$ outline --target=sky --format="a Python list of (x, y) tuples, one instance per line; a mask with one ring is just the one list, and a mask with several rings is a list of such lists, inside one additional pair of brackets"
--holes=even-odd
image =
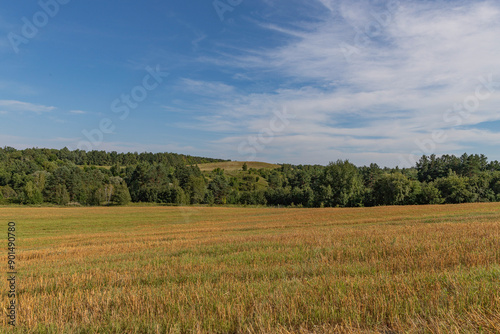
[(0, 5), (0, 146), (62, 148), (127, 152), (170, 152), (243, 161), (255, 160), (276, 163), (323, 164), (346, 158), (354, 164), (409, 167), (425, 154), (484, 154), (492, 160), (500, 160), (500, 1), (292, 0), (142, 0), (42, 0), (38, 1), (3, 1)]

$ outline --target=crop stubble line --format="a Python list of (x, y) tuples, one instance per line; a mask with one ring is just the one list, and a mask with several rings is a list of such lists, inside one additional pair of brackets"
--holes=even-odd
[[(105, 231), (111, 216), (117, 219), (129, 215), (148, 216), (148, 211), (154, 211), (154, 219), (145, 218), (151, 226), (138, 235), (134, 224), (127, 219), (120, 234), (111, 233), (116, 221), (100, 236), (85, 228), (80, 235), (70, 234), (65, 245), (65, 235), (59, 235), (33, 258), (25, 258), (20, 265), (24, 285), (19, 294), (19, 327), (29, 329), (51, 325), (69, 332), (94, 331), (154, 332), (158, 328), (165, 331), (177, 328), (182, 332), (263, 332), (286, 330), (293, 332), (323, 328), (330, 333), (336, 328), (350, 328), (354, 331), (389, 328), (395, 331), (407, 331), (428, 328), (427, 332), (446, 331), (454, 328), (462, 332), (473, 332), (481, 327), (488, 333), (498, 329), (500, 298), (498, 290), (500, 230), (498, 205), (466, 205), (423, 209), (397, 207), (348, 210), (269, 210), (268, 225), (257, 235), (245, 235), (241, 229), (252, 229), (255, 222), (245, 222), (249, 213), (260, 214), (258, 209), (243, 209), (199, 208), (203, 214), (182, 225), (170, 225), (166, 222), (174, 213), (167, 208), (125, 208), (103, 215), (100, 209), (84, 216), (84, 208), (76, 209), (75, 215), (83, 218), (82, 226), (87, 226), (92, 221)], [(44, 213), (18, 224), (30, 231), (20, 248), (37, 247), (36, 224), (57, 224), (58, 209), (38, 209)], [(325, 212), (340, 219), (337, 224), (325, 225)], [(154, 231), (167, 236), (170, 228), (174, 240), (155, 239)], [(244, 222), (233, 228), (219, 218)], [(424, 223), (431, 216), (435, 223)], [(389, 225), (401, 219), (401, 225)], [(73, 246), (82, 241), (81, 249)], [(371, 219), (370, 224), (358, 224)], [(450, 222), (451, 215), (458, 223)]]

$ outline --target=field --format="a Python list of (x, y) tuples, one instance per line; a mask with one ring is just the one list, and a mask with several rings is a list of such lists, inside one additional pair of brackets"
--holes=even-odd
[[(242, 167), (245, 162), (235, 161), (230, 161), (226, 162), (221, 162), (211, 163), (197, 164), (201, 171), (211, 171), (217, 168), (225, 169), (223, 170), (228, 171), (235, 171), (242, 170)], [(275, 169), (280, 167), (280, 165), (273, 164), (262, 162), (247, 161), (247, 167), (249, 168), (260, 169), (264, 168), (271, 169)]]
[[(18, 323), (15, 332), (8, 328), (5, 314), (8, 301), (6, 279), (2, 279), (2, 315), (0, 331), (23, 333), (391, 333), (500, 333), (500, 203), (445, 206), (385, 207), (350, 209), (283, 209), (265, 208), (171, 207), (48, 208), (0, 207), (0, 220), (7, 236), (7, 221), (17, 221)], [(6, 247), (2, 247), (1, 261), (4, 269), (7, 263)]]

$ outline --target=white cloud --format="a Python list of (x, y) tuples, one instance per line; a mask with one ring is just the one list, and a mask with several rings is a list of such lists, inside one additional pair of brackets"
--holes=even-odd
[[(211, 106), (212, 114), (200, 120), (200, 127), (209, 130), (258, 134), (269, 122), (273, 108), (286, 107), (294, 112), (296, 118), (266, 146), (266, 156), (273, 152), (282, 160), (306, 163), (312, 161), (324, 163), (339, 157), (352, 159), (361, 164), (368, 156), (381, 164), (396, 165), (400, 155), (420, 150), (416, 142), (431, 138), (432, 131), (444, 129), (447, 136), (446, 142), (435, 144), (435, 153), (449, 153), (468, 149), (480, 154), (482, 145), (500, 142), (500, 133), (473, 128), (476, 124), (499, 120), (500, 90), (500, 69), (498, 65), (500, 26), (500, 4), (491, 1), (447, 2), (400, 2), (399, 7), (373, 6), (371, 1), (339, 1), (318, 0), (329, 9), (326, 19), (295, 33), (284, 28), (268, 25), (264, 27), (291, 37), (286, 45), (261, 51), (253, 49), (242, 56), (228, 56), (225, 60), (217, 59), (216, 64), (234, 68), (240, 73), (261, 71), (283, 78), (290, 78), (288, 87), (268, 94), (239, 94), (232, 90), (227, 90), (228, 96), (221, 96), (220, 102)], [(456, 112), (447, 114), (448, 110), (474, 96), (481, 83), (479, 79), (489, 75), (498, 83), (497, 92), (479, 103), (476, 110), (465, 117)], [(239, 143), (247, 137), (230, 135), (216, 143), (225, 145), (225, 149), (236, 154)], [(370, 31), (380, 21), (378, 34), (360, 38), (356, 31)], [(446, 115), (454, 115), (461, 118), (461, 125), (468, 125), (468, 130), (456, 126), (455, 122), (446, 121)], [(340, 45), (350, 45), (357, 51), (346, 59)], [(206, 82), (203, 87), (211, 87)]]
[(78, 115), (87, 114), (87, 112), (86, 111), (78, 110), (70, 110), (69, 113)]
[(4, 111), (13, 112), (34, 112), (39, 114), (45, 112), (49, 112), (55, 110), (56, 108), (52, 106), (48, 106), (19, 101), (15, 100), (0, 100), (0, 106)]

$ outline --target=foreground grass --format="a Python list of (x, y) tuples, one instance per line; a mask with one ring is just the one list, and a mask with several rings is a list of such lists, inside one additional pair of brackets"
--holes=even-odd
[[(18, 232), (18, 333), (351, 333), (500, 333), (500, 203), (447, 206), (388, 207), (353, 209), (192, 208), (156, 207), (66, 208), (0, 208), (0, 218), (7, 234), (6, 221), (16, 220)], [(6, 280), (2, 279), (1, 305), (4, 311), (8, 301)], [(0, 324), (2, 332), (11, 332), (3, 315)], [(6, 250), (0, 260), (6, 264)]]

